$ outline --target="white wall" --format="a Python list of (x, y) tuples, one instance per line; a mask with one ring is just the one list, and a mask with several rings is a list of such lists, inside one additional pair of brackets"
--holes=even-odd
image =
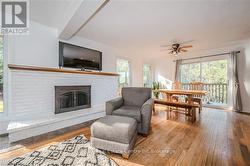
[[(151, 60), (147, 58), (143, 58), (142, 59), (143, 55), (139, 55), (135, 53), (126, 53), (122, 52), (117, 55), (120, 55), (116, 58), (121, 59), (122, 59), (126, 60), (130, 62), (130, 66), (131, 72), (130, 70), (131, 78), (130, 76), (131, 81), (131, 85), (129, 86), (138, 87), (143, 87), (143, 66), (144, 64), (148, 64), (152, 66), (153, 69), (153, 64)], [(128, 56), (129, 54), (130, 56), (130, 57)]]
[(120, 59), (124, 59), (128, 60), (131, 64), (131, 86), (138, 87), (142, 87), (143, 85), (143, 64), (153, 64), (147, 60), (149, 59), (145, 59), (139, 58), (142, 56), (130, 56), (134, 54), (135, 53), (128, 53), (120, 52), (120, 51), (116, 49), (100, 43), (86, 39), (76, 36), (65, 42), (70, 42), (70, 43), (87, 47), (95, 49), (97, 49), (103, 52), (103, 56), (106, 58), (103, 58), (103, 70), (109, 72), (116, 72), (116, 60), (120, 58)]
[[(250, 103), (249, 105), (250, 97), (250, 73), (249, 75), (250, 67), (250, 41), (246, 40), (248, 41), (242, 41), (234, 42), (230, 44), (220, 48), (211, 49), (207, 50), (199, 51), (187, 54), (183, 54), (177, 58), (183, 59), (186, 58), (203, 56), (216, 54), (219, 53), (229, 52), (235, 50), (240, 50), (241, 52), (239, 55), (239, 75), (243, 105), (243, 111), (248, 112), (250, 112)], [(158, 58), (154, 59), (155, 76), (155, 80), (158, 81), (167, 80), (165, 81), (170, 80), (169, 84), (173, 80), (174, 82), (175, 68), (175, 62), (172, 61), (176, 59), (176, 58), (172, 56), (166, 55), (165, 56)]]
[(164, 85), (164, 86), (171, 87), (173, 80), (174, 82), (175, 68), (175, 62), (173, 62), (174, 58), (170, 56), (166, 55), (165, 57), (158, 58), (154, 60), (154, 73), (155, 71), (154, 77), (155, 81), (157, 81)]
[(244, 45), (240, 50), (241, 50), (241, 53), (238, 60), (239, 73), (239, 77), (241, 92), (243, 108), (244, 113), (245, 112), (250, 112), (250, 41)]
[[(61, 40), (57, 38), (57, 30), (43, 25), (35, 22), (31, 22), (30, 29), (30, 34), (21, 36), (9, 36), (12, 47), (12, 52), (9, 58), (9, 63), (17, 64), (22, 65), (28, 65), (48, 67), (54, 67), (58, 68), (59, 64), (59, 54), (58, 41)], [(103, 71), (116, 72), (116, 57), (118, 54), (114, 49), (103, 44), (93, 41), (78, 37), (75, 37), (66, 42), (74, 44), (81, 46), (97, 49), (103, 52)]]
[[(6, 70), (9, 74), (8, 88), (6, 94), (8, 94), (7, 99), (8, 107), (6, 119), (17, 121), (29, 120), (32, 121), (39, 119), (51, 119), (54, 121), (68, 117), (70, 115), (75, 115), (88, 114), (86, 111), (93, 114), (93, 118), (97, 118), (94, 115), (98, 112), (104, 113), (104, 105), (106, 101), (116, 96), (117, 90), (118, 77), (112, 76), (102, 76), (55, 73), (28, 71), (14, 70)], [(58, 68), (59, 60), (59, 50), (58, 45), (57, 30), (40, 24), (35, 22), (30, 22), (30, 34), (21, 36), (8, 36), (8, 51), (6, 51), (8, 58), (8, 63), (11, 64), (36, 66), (51, 67)], [(92, 108), (59, 115), (54, 115), (54, 86), (59, 86), (61, 85), (65, 86), (70, 85), (92, 85)], [(75, 37), (68, 41), (67, 42), (103, 51), (103, 71), (110, 72), (116, 72), (116, 62), (117, 52), (113, 49), (103, 44), (82, 38)], [(0, 126), (0, 132), (4, 132), (6, 129), (6, 124)], [(92, 117), (88, 115), (88, 119)], [(71, 124), (74, 124), (73, 119)], [(82, 120), (84, 121), (84, 116)]]
[(58, 45), (57, 30), (52, 28), (47, 27), (43, 25), (31, 21), (30, 24), (30, 31), (29, 35), (23, 35), (9, 36), (10, 43), (9, 43), (11, 51), (8, 55), (9, 55), (9, 63), (23, 65), (29, 65), (47, 67), (58, 67), (58, 63), (59, 59), (58, 54)]
[(131, 63), (132, 75), (132, 86), (137, 87), (142, 87), (143, 85), (143, 64), (142, 60), (138, 59), (134, 59)]

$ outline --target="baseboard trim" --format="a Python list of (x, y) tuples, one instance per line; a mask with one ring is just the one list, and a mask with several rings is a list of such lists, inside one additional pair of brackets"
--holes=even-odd
[(248, 115), (250, 116), (250, 112), (246, 112), (234, 111), (237, 113)]

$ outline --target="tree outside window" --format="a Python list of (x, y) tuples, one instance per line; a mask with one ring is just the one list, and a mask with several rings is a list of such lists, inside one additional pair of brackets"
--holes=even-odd
[(222, 60), (211, 61), (195, 63), (184, 64), (180, 66), (180, 72), (181, 82), (186, 83), (194, 82), (213, 83), (227, 83), (228, 78), (227, 75), (227, 66), (228, 62), (226, 58)]
[(185, 83), (196, 82), (200, 82), (201, 73), (200, 72), (200, 65), (201, 67), (200, 63), (191, 63), (189, 64), (184, 64), (179, 67), (181, 67), (180, 72), (181, 70), (181, 82)]
[(121, 88), (124, 87), (129, 86), (130, 84), (130, 65), (128, 60), (120, 59), (118, 59), (117, 62), (117, 71), (119, 75), (118, 81), (118, 85), (119, 91), (120, 93)]
[(146, 64), (144, 64), (143, 67), (143, 86), (146, 87), (152, 87), (152, 70), (150, 65)]

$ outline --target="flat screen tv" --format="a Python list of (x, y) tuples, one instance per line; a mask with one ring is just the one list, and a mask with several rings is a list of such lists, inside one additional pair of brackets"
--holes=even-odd
[(86, 69), (93, 70), (97, 70), (101, 71), (102, 69), (102, 52), (95, 50), (87, 48), (74, 45), (62, 42), (59, 42), (59, 65), (60, 67), (73, 68), (81, 69), (82, 70)]

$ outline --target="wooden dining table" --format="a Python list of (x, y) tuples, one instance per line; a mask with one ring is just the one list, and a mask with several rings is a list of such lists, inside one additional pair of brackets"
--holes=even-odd
[(193, 102), (192, 98), (194, 98), (196, 96), (205, 96), (207, 93), (207, 91), (193, 90), (189, 90), (173, 89), (161, 89), (157, 90), (158, 92), (163, 93), (166, 95), (166, 99), (167, 101), (171, 101), (172, 100), (172, 96), (175, 95), (183, 95), (187, 96), (187, 102), (191, 104), (193, 104)]
[[(203, 96), (207, 94), (207, 91), (191, 90), (186, 90), (174, 89), (170, 90), (166, 89), (160, 89), (156, 91), (162, 93), (166, 94), (166, 98), (162, 99), (156, 99), (154, 100), (154, 104), (161, 104), (169, 106), (174, 106), (184, 108), (188, 110), (188, 112), (184, 111), (185, 112), (177, 110), (179, 113), (183, 112), (186, 116), (191, 117), (192, 121), (192, 122), (196, 121), (196, 117), (195, 108), (199, 107), (199, 105), (195, 104), (194, 103), (192, 99), (193, 98), (196, 96)], [(183, 95), (187, 96), (187, 102), (176, 102), (172, 101), (172, 96), (175, 95)], [(171, 109), (167, 109), (167, 119), (168, 119), (170, 112), (171, 114)], [(153, 108), (153, 112), (155, 112), (154, 106)]]

